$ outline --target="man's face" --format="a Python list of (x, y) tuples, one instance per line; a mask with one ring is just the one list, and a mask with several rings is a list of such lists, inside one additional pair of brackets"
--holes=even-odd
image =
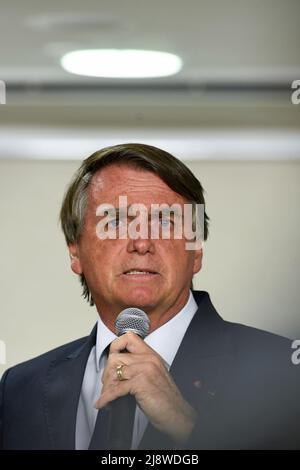
[[(202, 250), (186, 250), (184, 238), (180, 239), (151, 239), (150, 232), (148, 237), (133, 239), (99, 239), (95, 228), (101, 218), (95, 214), (99, 204), (108, 203), (115, 207), (119, 207), (119, 196), (127, 196), (128, 206), (135, 203), (144, 204), (150, 212), (151, 204), (179, 204), (183, 207), (186, 200), (166, 185), (159, 177), (152, 173), (122, 165), (113, 165), (103, 169), (94, 175), (89, 188), (86, 214), (84, 228), (79, 243), (69, 247), (72, 257), (72, 269), (77, 274), (84, 274), (95, 303), (103, 321), (113, 330), (115, 317), (126, 307), (133, 306), (143, 309), (150, 317), (152, 330), (164, 323), (177, 313), (186, 303), (193, 274), (201, 270)], [(146, 274), (132, 274), (132, 270), (148, 272)]]

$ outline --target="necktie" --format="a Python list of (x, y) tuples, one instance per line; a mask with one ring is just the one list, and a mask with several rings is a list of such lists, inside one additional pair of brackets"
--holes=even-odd
[(89, 447), (89, 450), (105, 450), (109, 448), (109, 435), (108, 437), (110, 418), (110, 410), (109, 406), (108, 406), (98, 411), (96, 422), (94, 430)]
[[(104, 408), (98, 411), (97, 417), (93, 434), (89, 446), (89, 450), (124, 449), (130, 449), (132, 437), (136, 404), (135, 398), (130, 395), (126, 395), (118, 398)], [(108, 345), (104, 352), (107, 356), (109, 351), (109, 347)]]
[[(108, 435), (110, 419), (110, 407), (108, 406), (99, 410), (97, 416), (95, 425), (92, 437), (89, 446), (89, 450), (103, 450), (108, 449)], [(108, 356), (110, 344), (103, 350), (103, 355), (107, 358)]]

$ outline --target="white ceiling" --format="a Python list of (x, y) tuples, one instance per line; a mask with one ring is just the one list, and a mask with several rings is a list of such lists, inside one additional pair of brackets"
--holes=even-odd
[(300, 39), (300, 0), (185, 0), (100, 0), (45, 1), (37, 0), (1, 0), (0, 35), (1, 79), (8, 81), (38, 80), (49, 81), (73, 81), (84, 80), (64, 72), (58, 64), (61, 54), (77, 48), (140, 48), (169, 51), (180, 55), (184, 62), (184, 69), (171, 81), (228, 80), (271, 80), (279, 81), (293, 79), (300, 75), (299, 49)]
[[(53, 0), (49, 2), (38, 0), (0, 0), (0, 79), (6, 82), (7, 92), (6, 105), (0, 105), (0, 136), (15, 134), (16, 145), (19, 137), (30, 130), (32, 138), (50, 133), (54, 135), (58, 128), (66, 128), (66, 140), (74, 131), (80, 138), (81, 128), (83, 140), (91, 132), (108, 129), (116, 135), (121, 128), (147, 130), (164, 129), (166, 138), (171, 126), (170, 137), (180, 128), (196, 133), (198, 140), (207, 131), (222, 129), (260, 129), (269, 128), (272, 135), (286, 131), (285, 141), (300, 130), (300, 106), (291, 105), (291, 81), (300, 78), (300, 0), (97, 0)], [(172, 52), (182, 57), (184, 65), (182, 70), (177, 76), (148, 80), (109, 80), (75, 76), (62, 70), (58, 62), (62, 54), (76, 48), (139, 48)], [(0, 158), (8, 158), (7, 148), (0, 140)], [(228, 134), (229, 142), (233, 134)], [(46, 133), (41, 132), (42, 125)]]

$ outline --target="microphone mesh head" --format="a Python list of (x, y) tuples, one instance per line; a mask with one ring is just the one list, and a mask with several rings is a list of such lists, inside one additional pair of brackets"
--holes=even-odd
[(133, 307), (129, 307), (120, 312), (115, 322), (116, 333), (118, 337), (129, 331), (131, 331), (139, 335), (143, 340), (147, 335), (150, 328), (150, 322), (149, 318), (146, 313), (142, 310), (138, 308)]

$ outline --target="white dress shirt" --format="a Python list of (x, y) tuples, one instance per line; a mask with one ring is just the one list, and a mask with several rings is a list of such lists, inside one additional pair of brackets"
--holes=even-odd
[[(101, 379), (107, 360), (104, 350), (117, 336), (107, 328), (99, 316), (98, 320), (96, 344), (92, 349), (89, 356), (86, 367), (77, 411), (76, 430), (76, 450), (87, 450), (93, 433), (98, 411), (94, 406), (101, 393), (102, 385)], [(176, 315), (163, 325), (155, 330), (146, 337), (144, 341), (162, 357), (168, 370), (171, 366), (189, 324), (198, 308), (191, 291), (186, 304)], [(138, 406), (136, 408), (131, 449), (137, 449), (142, 438), (148, 423), (148, 419)]]

